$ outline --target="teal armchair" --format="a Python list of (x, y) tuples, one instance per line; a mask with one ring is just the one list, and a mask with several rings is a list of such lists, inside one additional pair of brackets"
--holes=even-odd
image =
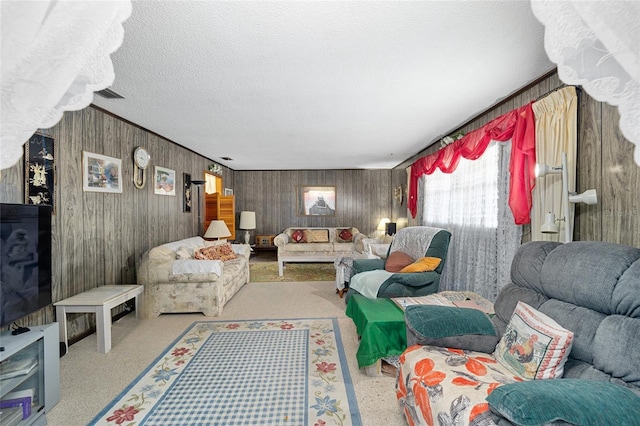
[[(350, 287), (346, 295), (347, 302), (352, 294), (363, 294), (368, 297), (374, 296), (380, 298), (423, 296), (437, 292), (447, 256), (451, 233), (445, 229), (423, 226), (414, 226), (400, 229), (395, 236), (386, 259), (357, 259), (353, 261), (352, 274), (350, 280)], [(396, 251), (401, 251), (409, 255), (415, 260), (424, 257), (433, 257), (441, 259), (440, 264), (433, 271), (402, 273), (384, 273), (385, 267), (390, 255)], [(360, 286), (366, 276), (367, 287), (365, 292)], [(373, 271), (380, 271), (376, 273), (358, 276), (358, 274), (369, 273)], [(380, 282), (372, 282), (377, 280), (383, 280)]]

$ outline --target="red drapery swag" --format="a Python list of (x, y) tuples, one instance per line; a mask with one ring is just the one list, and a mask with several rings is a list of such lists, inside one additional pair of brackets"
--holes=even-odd
[(535, 123), (532, 102), (522, 107), (505, 114), (491, 121), (481, 128), (471, 132), (463, 137), (435, 153), (416, 160), (411, 166), (408, 203), (408, 208), (413, 218), (417, 215), (417, 202), (418, 180), (421, 176), (431, 174), (438, 168), (445, 173), (451, 173), (456, 169), (461, 157), (472, 160), (478, 159), (485, 151), (489, 144), (493, 140), (502, 142), (512, 140), (512, 148), (510, 162), (510, 176), (509, 203), (516, 225), (530, 223), (530, 212), (532, 204), (531, 192), (535, 184), (534, 168), (536, 163), (535, 150)]

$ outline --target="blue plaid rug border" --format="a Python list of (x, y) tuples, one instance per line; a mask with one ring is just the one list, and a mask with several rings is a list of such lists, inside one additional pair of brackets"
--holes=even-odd
[[(176, 425), (268, 425), (276, 424), (322, 426), (330, 424), (358, 426), (362, 424), (336, 318), (307, 318), (224, 321), (196, 321), (122, 392), (92, 420), (91, 425), (125, 425), (129, 426)], [(233, 370), (235, 375), (224, 375)]]

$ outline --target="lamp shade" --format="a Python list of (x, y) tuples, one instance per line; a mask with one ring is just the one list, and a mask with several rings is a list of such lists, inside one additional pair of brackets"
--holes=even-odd
[(386, 225), (391, 222), (389, 218), (384, 218), (382, 219), (381, 219), (377, 227), (377, 230), (380, 231), (386, 231)]
[(231, 236), (231, 233), (228, 228), (224, 221), (220, 220), (212, 220), (209, 225), (204, 235), (204, 238), (225, 238)]
[(550, 212), (545, 215), (545, 221), (540, 228), (540, 233), (554, 234), (559, 233), (559, 227), (556, 223), (556, 218), (554, 213)]
[(256, 217), (255, 212), (251, 211), (242, 211), (240, 214), (239, 228), (245, 230), (252, 230), (256, 228)]
[(589, 205), (593, 205), (597, 204), (597, 193), (595, 189), (590, 189), (583, 192), (582, 194), (572, 195), (569, 196), (569, 201), (573, 203), (583, 203)]

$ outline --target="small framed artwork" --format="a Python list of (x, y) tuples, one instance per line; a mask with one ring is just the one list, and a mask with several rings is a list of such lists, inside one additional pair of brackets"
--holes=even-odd
[(175, 196), (176, 194), (175, 188), (176, 174), (175, 170), (170, 169), (158, 166), (155, 166), (155, 177), (154, 194)]
[(122, 167), (121, 159), (106, 156), (85, 151), (83, 151), (83, 191), (92, 192), (99, 192), (122, 193), (122, 182), (120, 178)]
[(299, 186), (297, 189), (298, 211), (298, 215), (303, 216), (331, 216), (335, 215), (336, 207), (336, 191), (335, 186)]
[(183, 212), (191, 212), (192, 197), (191, 190), (191, 175), (187, 173), (183, 173)]
[(52, 213), (55, 213), (55, 150), (54, 139), (43, 134), (34, 134), (25, 145), (25, 153), (24, 157), (25, 161), (25, 203), (39, 205), (52, 205)]
[(224, 196), (229, 196), (234, 194), (233, 189), (228, 188), (224, 188)]

